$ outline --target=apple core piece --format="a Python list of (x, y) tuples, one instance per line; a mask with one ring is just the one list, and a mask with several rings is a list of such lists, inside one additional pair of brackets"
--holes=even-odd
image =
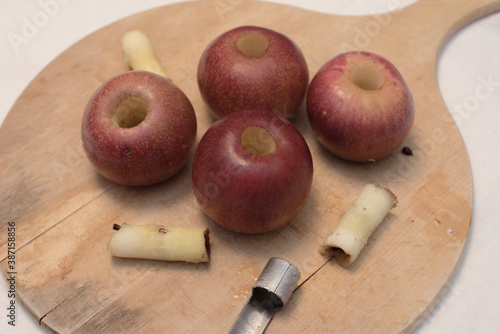
[(142, 70), (152, 72), (167, 78), (165, 71), (162, 66), (155, 56), (152, 47), (148, 38), (144, 33), (138, 30), (133, 30), (127, 32), (122, 38), (122, 48), (126, 56), (127, 61), (132, 70)]
[(209, 229), (202, 227), (169, 227), (162, 225), (133, 225), (125, 223), (120, 226), (113, 226), (117, 231), (110, 239), (107, 245), (107, 249), (112, 256), (119, 257), (157, 260), (172, 261), (181, 261), (197, 263), (210, 261), (210, 246)]
[(338, 264), (346, 268), (355, 261), (371, 235), (383, 220), (390, 210), (397, 205), (397, 198), (389, 189), (381, 187), (377, 185), (370, 184), (365, 186), (361, 193), (348, 211), (343, 216), (338, 225), (322, 246), (320, 250), (323, 254), (335, 257)]

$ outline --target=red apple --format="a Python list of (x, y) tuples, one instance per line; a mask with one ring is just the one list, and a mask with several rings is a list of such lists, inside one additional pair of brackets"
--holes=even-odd
[(195, 196), (203, 211), (214, 221), (230, 230), (245, 233), (262, 233), (276, 229), (288, 223), (297, 215), (306, 202), (312, 182), (313, 170), (312, 158), (308, 147), (300, 132), (286, 119), (270, 111), (260, 110), (248, 110), (230, 114), (218, 120), (209, 128), (200, 141), (194, 156), (192, 174), (192, 183)]
[(334, 57), (321, 67), (311, 82), (307, 95), (306, 104), (307, 112), (311, 127), (319, 141), (332, 153), (344, 159), (359, 162), (364, 162), (377, 160), (386, 156), (398, 147), (408, 135), (414, 120), (414, 102), (410, 91), (402, 76), (394, 65), (386, 59), (376, 54), (365, 52), (347, 52)]
[(91, 97), (85, 109), (81, 129), (83, 146), (89, 160), (99, 173), (110, 180), (119, 184), (137, 186), (148, 185), (164, 181), (178, 172), (185, 164), (194, 147), (197, 128), (197, 123), (193, 107), (182, 91), (169, 80), (150, 72), (142, 71), (130, 71), (115, 76), (102, 84)]
[(208, 45), (199, 60), (197, 77), (200, 92), (210, 111), (214, 117), (219, 118), (232, 112), (247, 109), (260, 109), (271, 110), (286, 118), (294, 117), (304, 99), (309, 80), (308, 68), (302, 52), (292, 40), (280, 33), (267, 28), (252, 26), (242, 26), (226, 32), (219, 36)]

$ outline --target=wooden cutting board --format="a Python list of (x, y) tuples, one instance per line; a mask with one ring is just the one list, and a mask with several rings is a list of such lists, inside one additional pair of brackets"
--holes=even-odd
[[(440, 49), (450, 36), (461, 27), (500, 8), (500, 1), (449, 1), (423, 0), (400, 11), (377, 15), (354, 17), (333, 16), (265, 2), (217, 0), (186, 2), (142, 12), (105, 27), (75, 44), (50, 63), (23, 92), (8, 115), (0, 132), (1, 231), (6, 231), (8, 221), (16, 222), (16, 296), (48, 333), (223, 333), (228, 331), (249, 296), (253, 284), (269, 258), (275, 256), (284, 258), (299, 268), (303, 285), (294, 293), (289, 303), (271, 322), (268, 333), (387, 333), (410, 332), (424, 319), (442, 295), (458, 264), (469, 230), (472, 206), (471, 170), (466, 149), (458, 130), (442, 100), (436, 80), (436, 65)], [(230, 232), (216, 225), (201, 212), (193, 196), (190, 180), (191, 162), (174, 178), (157, 186), (133, 188), (116, 185), (99, 176), (87, 161), (80, 143), (80, 124), (84, 108), (92, 92), (106, 79), (127, 69), (119, 41), (126, 30), (141, 29), (148, 35), (157, 54), (170, 76), (192, 101), (198, 117), (198, 141), (213, 121), (200, 98), (195, 79), (198, 59), (207, 44), (219, 34), (234, 27), (247, 24), (266, 26), (286, 34), (298, 44), (305, 55), (312, 77), (323, 63), (340, 52), (360, 49), (378, 53), (388, 58), (399, 68), (413, 93), (416, 106), (415, 125), (404, 144), (413, 150), (414, 156), (403, 155), (399, 150), (376, 163), (356, 164), (340, 160), (325, 151), (312, 136), (304, 108), (293, 122), (306, 138), (314, 158), (315, 173), (311, 194), (305, 207), (294, 221), (279, 230), (261, 235), (243, 235)], [(211, 229), (212, 261), (208, 265), (111, 258), (105, 245), (113, 233), (112, 224), (124, 222), (140, 224), (159, 223), (175, 226), (207, 226)], [(345, 270), (319, 253), (319, 248), (366, 183), (377, 183), (388, 187), (398, 196), (399, 204), (376, 231), (354, 265)], [(0, 254), (7, 254), (7, 232), (0, 233)], [(2, 266), (4, 273), (10, 271), (3, 257)]]

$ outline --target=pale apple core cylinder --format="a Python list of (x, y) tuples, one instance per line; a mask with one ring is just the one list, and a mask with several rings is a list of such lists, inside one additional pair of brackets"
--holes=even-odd
[(149, 40), (145, 34), (138, 30), (132, 30), (125, 34), (122, 39), (122, 47), (129, 65), (134, 70), (142, 70), (152, 72), (167, 78), (166, 74), (163, 68), (155, 56)]
[(371, 184), (368, 184), (362, 191), (350, 209), (344, 214), (336, 228), (323, 245), (320, 250), (323, 254), (335, 257), (337, 262), (343, 267), (347, 267), (355, 261), (362, 250), (373, 232), (380, 224), (391, 209), (395, 207), (397, 203), (397, 198), (391, 191), (385, 188)]
[(108, 243), (107, 248), (111, 255), (116, 257), (146, 259), (172, 261), (181, 261), (197, 263), (204, 262), (209, 262), (210, 258), (209, 236), (209, 232), (208, 228), (199, 227), (168, 227), (161, 225), (133, 225), (125, 223), (119, 229), (110, 239)]

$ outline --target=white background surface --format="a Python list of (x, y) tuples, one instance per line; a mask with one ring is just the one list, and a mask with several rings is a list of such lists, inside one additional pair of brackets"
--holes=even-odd
[[(438, 69), (438, 82), (445, 102), (459, 126), (471, 159), (473, 175), (474, 198), (472, 224), (466, 249), (457, 274), (450, 284), (446, 295), (417, 331), (418, 334), (441, 333), (500, 333), (500, 259), (498, 247), (500, 236), (500, 145), (500, 13), (489, 16), (469, 25), (457, 33), (446, 46), (441, 54)], [(22, 35), (22, 27), (25, 21), (39, 16), (43, 19), (44, 4), (52, 3), (56, 0), (3, 0), (0, 15), (0, 123), (3, 121), (15, 101), (30, 82), (49, 62), (66, 49), (87, 35), (112, 22), (141, 11), (175, 2), (164, 0), (109, 0), (105, 1), (89, 0), (57, 0), (57, 6), (50, 7), (46, 21), (21, 44), (14, 47), (9, 40), (9, 34)], [(354, 15), (371, 14), (385, 10), (394, 2), (403, 8), (416, 0), (306, 0), (274, 0), (276, 2), (333, 14)], [(0, 279), (0, 333), (43, 333), (36, 322), (17, 304), (16, 327), (7, 325), (7, 285), (4, 279)], [(237, 3), (240, 0), (206, 0), (214, 2)], [(479, 91), (491, 93), (478, 95)]]

